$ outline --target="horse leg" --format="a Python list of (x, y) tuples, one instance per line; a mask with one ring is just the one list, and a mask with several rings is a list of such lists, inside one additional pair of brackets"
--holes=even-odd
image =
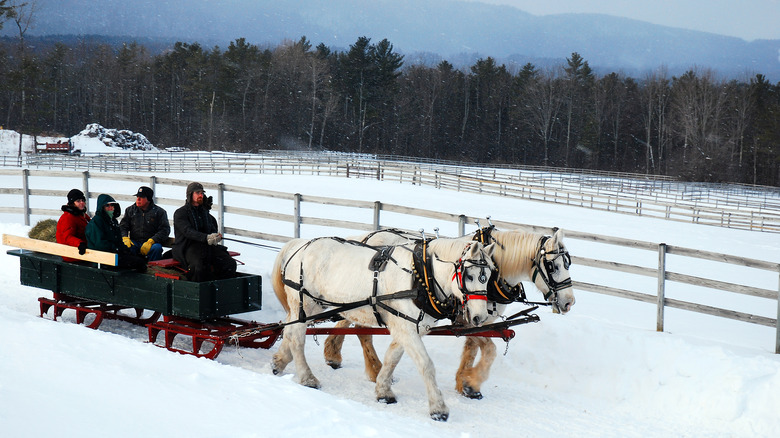
[[(490, 338), (478, 337), (470, 337), (474, 339), (471, 356), (471, 362), (473, 363), (477, 346), (481, 351), (481, 356), (479, 361), (476, 366), (467, 368), (463, 367), (463, 360), (456, 376), (457, 380), (456, 387), (464, 396), (474, 399), (482, 399), (481, 384), (488, 379), (491, 366), (495, 359), (496, 355), (496, 346)], [(464, 345), (464, 362), (466, 354), (466, 348)]]
[[(373, 337), (370, 335), (357, 335), (363, 350), (366, 376), (367, 374), (369, 381), (376, 382), (377, 375), (382, 366), (382, 362), (379, 360), (378, 355), (373, 345)], [(344, 335), (331, 335), (326, 338), (324, 345), (324, 356), (327, 365), (334, 369), (340, 368), (342, 364), (342, 358), (341, 351), (345, 337)], [(335, 328), (347, 328), (352, 324), (347, 320), (343, 320), (336, 323)]]
[(299, 383), (305, 386), (317, 389), (320, 389), (320, 382), (313, 374), (306, 360), (304, 352), (306, 332), (306, 324), (300, 323), (285, 326), (284, 333), (284, 338), (288, 340), (289, 344), (289, 349), (296, 366), (296, 374), (298, 377)]
[(460, 364), (455, 376), (456, 384), (456, 390), (460, 393), (466, 395), (464, 391), (464, 386), (470, 385), (469, 378), (470, 370), (473, 369), (473, 365), (478, 351), (478, 346), (474, 336), (466, 336)]
[[(404, 332), (401, 335), (404, 348), (416, 365), (425, 383), (429, 402), (429, 413), (432, 419), (439, 421), (447, 421), (449, 414), (449, 410), (445, 403), (441, 392), (436, 382), (435, 369), (434, 365), (424, 345), (420, 336), (415, 332)], [(384, 367), (380, 374), (384, 373)]]
[(389, 404), (396, 403), (397, 400), (391, 388), (393, 373), (403, 354), (404, 350), (402, 346), (397, 342), (393, 340), (386, 351), (384, 364), (380, 369), (376, 377), (376, 385), (375, 390), (378, 401)]
[[(343, 335), (329, 335), (324, 342), (324, 348), (323, 352), (326, 364), (332, 368), (337, 369), (341, 367), (342, 361), (341, 351), (345, 336)], [(347, 320), (342, 320), (335, 323), (335, 328), (347, 328), (352, 324)]]
[(292, 361), (292, 356), (289, 345), (289, 340), (283, 336), (279, 349), (273, 356), (271, 365), (273, 374), (278, 375), (282, 374), (287, 365)]
[(371, 382), (376, 382), (378, 374), (383, 366), (373, 345), (373, 337), (370, 335), (358, 335), (363, 351), (365, 368), (365, 372)]

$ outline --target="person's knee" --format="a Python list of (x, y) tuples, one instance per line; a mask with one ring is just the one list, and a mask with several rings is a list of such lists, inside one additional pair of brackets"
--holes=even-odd
[(151, 246), (151, 247), (147, 255), (149, 261), (153, 261), (161, 259), (163, 251), (163, 248), (161, 244), (157, 243), (156, 243)]

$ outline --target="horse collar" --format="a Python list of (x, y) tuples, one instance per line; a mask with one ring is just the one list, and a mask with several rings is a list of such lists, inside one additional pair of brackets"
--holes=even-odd
[(428, 257), (427, 250), (428, 240), (418, 241), (413, 252), (414, 288), (418, 290), (418, 297), (414, 301), (416, 305), (426, 313), (437, 319), (449, 318), (453, 319), (456, 315), (458, 307), (454, 296), (450, 296), (440, 299), (436, 294), (436, 283), (432, 271), (432, 265)]

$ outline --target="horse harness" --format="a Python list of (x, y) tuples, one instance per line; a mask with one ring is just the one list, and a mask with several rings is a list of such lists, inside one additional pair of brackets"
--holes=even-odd
[[(490, 277), (488, 285), (487, 296), (489, 301), (500, 304), (509, 304), (513, 302), (522, 302), (526, 304), (527, 300), (523, 284), (519, 283), (513, 286), (508, 283), (504, 278), (500, 276), (500, 268), (496, 266)], [(496, 227), (492, 225), (478, 229), (472, 240), (477, 241), (486, 246), (493, 243), (503, 247), (499, 242), (492, 237), (492, 232)]]
[[(533, 261), (533, 267), (532, 282), (539, 275), (549, 290), (543, 293), (546, 302), (528, 302), (522, 282), (512, 286), (500, 276), (499, 268), (497, 265), (491, 276), (488, 291), (488, 300), (501, 304), (507, 304), (517, 301), (525, 304), (542, 305), (550, 305), (558, 299), (558, 291), (572, 286), (571, 277), (559, 282), (554, 280), (553, 275), (556, 270), (554, 262), (557, 257), (563, 257), (564, 266), (567, 270), (571, 263), (571, 258), (568, 252), (559, 248), (554, 251), (546, 252), (544, 245), (551, 236), (541, 236), (539, 244), (539, 249)], [(492, 237), (492, 232), (495, 228), (494, 224), (478, 229), (472, 240), (478, 241), (485, 245), (495, 243), (503, 248), (502, 244)], [(548, 259), (549, 254), (554, 257)]]
[[(568, 252), (559, 247), (552, 251), (546, 251), (544, 247), (546, 242), (551, 236), (541, 236), (539, 243), (539, 249), (533, 260), (533, 268), (532, 281), (535, 281), (538, 275), (547, 287), (548, 291), (544, 293), (544, 298), (549, 302), (553, 302), (557, 303), (558, 296), (558, 292), (566, 288), (572, 287), (572, 279), (569, 277), (564, 280), (559, 282), (554, 279), (553, 275), (557, 269), (554, 262), (559, 257), (563, 258), (564, 268), (568, 270), (571, 263), (571, 258)], [(549, 259), (548, 256), (554, 256)]]
[[(284, 324), (300, 323), (331, 318), (342, 312), (368, 305), (372, 307), (378, 326), (386, 326), (379, 312), (379, 308), (415, 324), (419, 333), (419, 325), (426, 314), (436, 319), (448, 318), (454, 321), (461, 311), (458, 301), (453, 295), (440, 299), (436, 294), (435, 287), (443, 290), (433, 277), (431, 262), (427, 253), (428, 240), (418, 241), (413, 250), (401, 245), (401, 248), (412, 252), (413, 265), (411, 271), (399, 265), (391, 255), (397, 246), (374, 247), (362, 241), (347, 240), (337, 237), (319, 237), (311, 240), (296, 250), (286, 263), (291, 261), (296, 253), (307, 247), (314, 241), (325, 238), (331, 239), (344, 244), (349, 244), (374, 249), (376, 253), (369, 262), (368, 269), (373, 270), (372, 296), (366, 299), (348, 303), (337, 303), (314, 296), (303, 287), (303, 262), (300, 267), (299, 284), (287, 279), (285, 273), (287, 265), (282, 269), (283, 283), (299, 292), (299, 309), (298, 320)], [(384, 271), (388, 261), (393, 262), (402, 270), (412, 275), (414, 280), (411, 289), (384, 295), (378, 295), (378, 277), (380, 272)], [(416, 318), (407, 315), (388, 305), (384, 301), (411, 298), (420, 311)], [(458, 262), (454, 262), (456, 269), (453, 279), (459, 279), (459, 287), (467, 299), (487, 299), (484, 295), (466, 292), (462, 279), (464, 262), (462, 255)], [(319, 314), (307, 316), (303, 308), (303, 295), (309, 296), (317, 304), (336, 308)], [(479, 280), (484, 283), (483, 278), (487, 281), (487, 277), (483, 270), (488, 266), (486, 262), (471, 262), (482, 268)], [(468, 245), (463, 254), (468, 251)]]

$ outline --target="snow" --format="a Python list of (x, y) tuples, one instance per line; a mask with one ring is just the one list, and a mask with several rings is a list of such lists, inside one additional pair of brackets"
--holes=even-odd
[[(35, 143), (58, 143), (72, 141), (73, 150), (85, 153), (114, 153), (143, 152), (155, 152), (159, 151), (144, 135), (127, 130), (108, 129), (96, 123), (86, 125), (84, 130), (71, 137), (61, 136), (40, 136), (24, 135), (22, 139), (22, 153), (32, 153), (35, 148)], [(19, 156), (19, 132), (0, 128), (0, 156)]]
[[(98, 432), (117, 437), (155, 436), (240, 437), (476, 437), (497, 436), (520, 437), (771, 437), (780, 429), (780, 356), (773, 354), (775, 329), (682, 311), (666, 310), (666, 332), (655, 332), (655, 306), (576, 290), (577, 303), (568, 315), (554, 315), (546, 307), (537, 311), (542, 321), (516, 327), (516, 337), (507, 344), (497, 341), (498, 355), (483, 389), (484, 400), (469, 400), (455, 393), (453, 379), (464, 341), (453, 337), (429, 337), (424, 340), (436, 367), (437, 380), (450, 410), (450, 420), (443, 424), (429, 419), (423, 382), (411, 360), (404, 356), (396, 371), (394, 389), (399, 402), (388, 406), (375, 401), (373, 386), (364, 376), (361, 349), (354, 336), (344, 342), (344, 368), (333, 370), (322, 361), (322, 338), (307, 337), (307, 358), (323, 388), (317, 391), (296, 384), (293, 363), (282, 376), (273, 376), (269, 362), (280, 343), (268, 350), (226, 348), (215, 361), (175, 354), (148, 343), (146, 329), (117, 321), (105, 321), (97, 331), (78, 326), (70, 311), (54, 323), (49, 315), (40, 319), (37, 298), (51, 293), (19, 285), (19, 261), (3, 247), (0, 256), (0, 332), (4, 333), (0, 358), (0, 421), (4, 436), (45, 436), (74, 437)], [(173, 174), (164, 176), (289, 192), (384, 202), (469, 215), (649, 241), (780, 262), (780, 235), (665, 221), (534, 202), (459, 193), (397, 183), (299, 175)], [(245, 264), (240, 270), (264, 276), (263, 310), (237, 316), (243, 319), (274, 323), (284, 317), (268, 281), (275, 252), (231, 242)], [(670, 257), (670, 269), (775, 290), (778, 286), (777, 272), (742, 278), (740, 270)], [(666, 293), (712, 300), (726, 307), (741, 306), (753, 313), (776, 317), (777, 302), (680, 286)], [(628, 261), (653, 267), (658, 255), (567, 239), (568, 250), (575, 256)], [(575, 265), (571, 269), (573, 279), (632, 289), (621, 274)], [(398, 220), (397, 226), (431, 231), (435, 225), (451, 235), (453, 225), (387, 215), (381, 220)], [(18, 215), (0, 214), (0, 234), (26, 235), (29, 229)], [(289, 236), (291, 224), (268, 222), (261, 231)], [(100, 185), (108, 193), (127, 193), (127, 183)], [(389, 337), (374, 337), (379, 352), (385, 351)], [(336, 207), (317, 206), (318, 213), (342, 214)], [(541, 299), (541, 294), (526, 283), (530, 298)], [(306, 237), (323, 232), (304, 227)], [(162, 195), (182, 199), (183, 192)], [(254, 224), (230, 223), (240, 229)], [(511, 305), (507, 314), (522, 309)], [(170, 215), (177, 206), (165, 206)], [(648, 293), (656, 291), (651, 279)]]

